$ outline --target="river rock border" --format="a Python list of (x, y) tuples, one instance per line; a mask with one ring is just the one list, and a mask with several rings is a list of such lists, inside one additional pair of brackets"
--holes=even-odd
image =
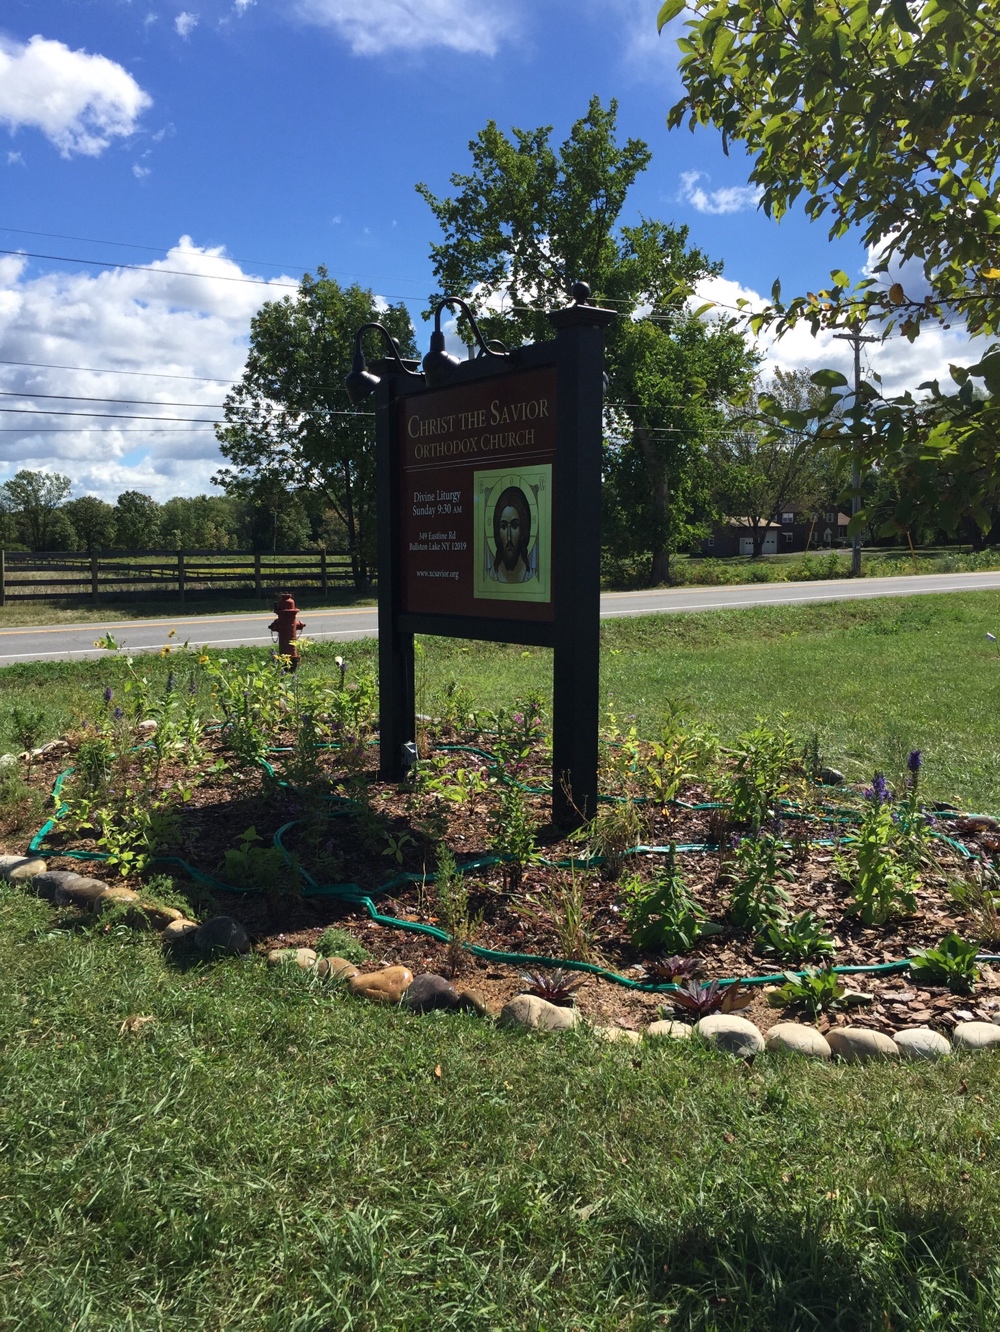
[[(576, 1008), (557, 1006), (537, 996), (522, 993), (505, 1004), (496, 1018), (498, 1026), (554, 1033), (575, 1029), (588, 1030), (601, 1041), (616, 1044), (692, 1039), (746, 1061), (775, 1050), (827, 1062), (835, 1057), (846, 1063), (894, 1060), (937, 1060), (956, 1051), (1000, 1050), (1000, 1020), (959, 1022), (953, 1030), (953, 1042), (929, 1027), (918, 1026), (897, 1031), (894, 1038), (870, 1028), (845, 1026), (832, 1029), (825, 1036), (812, 1025), (783, 1020), (763, 1034), (751, 1021), (735, 1015), (713, 1014), (691, 1025), (673, 1019), (651, 1022), (644, 1034), (621, 1027), (591, 1026)], [(36, 895), (57, 905), (73, 905), (99, 915), (113, 912), (131, 927), (158, 930), (165, 946), (191, 945), (205, 958), (245, 954), (251, 951), (250, 937), (236, 919), (222, 914), (201, 924), (187, 919), (177, 909), (143, 901), (137, 892), (71, 871), (50, 870), (41, 858), (0, 854), (0, 880), (29, 885)], [(344, 958), (319, 956), (311, 947), (272, 949), (265, 958), (271, 968), (293, 965), (321, 979), (344, 985), (360, 1000), (422, 1013), (447, 1009), (494, 1017), (484, 999), (473, 989), (461, 990), (434, 973), (413, 974), (406, 966), (396, 965), (365, 973)]]

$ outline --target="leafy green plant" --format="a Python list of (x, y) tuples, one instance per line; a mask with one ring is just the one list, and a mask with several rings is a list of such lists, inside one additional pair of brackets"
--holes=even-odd
[(752, 995), (742, 991), (738, 981), (723, 987), (717, 979), (704, 984), (689, 979), (670, 996), (674, 1005), (691, 1013), (699, 1019), (717, 1012), (726, 1013), (738, 1012), (752, 1003)]
[(800, 1007), (815, 1017), (820, 1013), (839, 1006), (848, 990), (831, 965), (819, 968), (806, 968), (801, 975), (785, 971), (786, 983), (769, 996), (769, 1003), (775, 1007), (793, 1006)]
[(741, 839), (727, 857), (720, 876), (732, 886), (727, 916), (734, 925), (757, 932), (781, 921), (790, 900), (788, 893), (780, 886), (781, 882), (792, 882), (795, 876), (788, 866), (788, 854), (773, 834), (762, 833)]
[(203, 656), (205, 668), (211, 680), (214, 704), (223, 717), (226, 745), (238, 764), (244, 767), (255, 767), (266, 757), (275, 736), (286, 720), (291, 703), (289, 679), (280, 658), (252, 659), (238, 666), (223, 658)]
[(384, 836), (387, 844), (382, 851), (382, 855), (393, 858), (398, 864), (403, 865), (406, 847), (416, 844), (415, 840), (407, 831), (401, 831), (395, 834), (387, 830)]
[(500, 869), (505, 889), (510, 893), (520, 888), (525, 868), (538, 856), (535, 847), (536, 824), (525, 794), (515, 782), (507, 781), (500, 784), (497, 807), (491, 812), (489, 823), (491, 836), (490, 851), (501, 859)]
[(795, 759), (793, 738), (785, 728), (769, 726), (763, 719), (757, 718), (754, 726), (740, 734), (733, 755), (733, 769), (723, 784), (723, 796), (730, 804), (733, 822), (756, 831), (766, 819), (777, 813), (778, 801), (789, 789)]
[(368, 950), (347, 931), (336, 927), (327, 927), (314, 945), (317, 954), (322, 957), (339, 957), (353, 963), (360, 964), (368, 959)]
[(270, 898), (286, 893), (296, 893), (301, 889), (297, 861), (294, 856), (288, 857), (276, 846), (265, 846), (255, 828), (251, 826), (239, 835), (236, 846), (223, 852), (223, 871), (225, 878), (235, 886), (259, 890)]
[(546, 893), (513, 902), (513, 909), (522, 917), (549, 928), (554, 928), (558, 937), (560, 953), (568, 959), (590, 962), (594, 960), (595, 952), (592, 929), (587, 909), (583, 879), (578, 874), (576, 867), (571, 865), (569, 877), (563, 875), (558, 883)]
[(952, 990), (964, 993), (972, 992), (980, 973), (976, 960), (978, 945), (962, 939), (957, 933), (950, 933), (935, 947), (928, 948), (910, 958), (910, 966), (914, 980), (921, 984), (945, 984)]
[(23, 704), (14, 704), (10, 711), (9, 729), (16, 743), (30, 755), (32, 750), (40, 744), (45, 732), (45, 713), (40, 709)]
[(434, 880), (434, 900), (437, 922), (449, 936), (448, 963), (453, 976), (463, 964), (465, 947), (473, 941), (482, 923), (482, 914), (471, 914), (468, 880), (458, 869), (453, 852), (444, 842), (437, 847), (437, 867)]
[(840, 853), (835, 860), (837, 870), (852, 890), (853, 904), (850, 909), (867, 925), (881, 924), (897, 915), (912, 912), (916, 906), (916, 892), (920, 884), (920, 878), (909, 857), (900, 853), (898, 827), (893, 818), (890, 793), (881, 774), (877, 774), (867, 794), (857, 833), (847, 853)]
[(579, 978), (560, 967), (550, 972), (531, 972), (521, 973), (520, 979), (525, 983), (525, 989), (521, 992), (536, 996), (558, 1006), (569, 1007), (573, 1006), (575, 993), (586, 983), (586, 977)]
[(689, 892), (682, 872), (672, 849), (663, 870), (652, 880), (644, 880), (637, 875), (632, 875), (620, 884), (620, 896), (622, 912), (633, 942), (639, 947), (671, 953), (682, 953), (690, 950), (700, 938), (720, 932), (721, 927), (705, 920), (704, 914)]
[(658, 800), (664, 804), (676, 799), (681, 790), (702, 775), (718, 755), (718, 743), (712, 730), (686, 721), (681, 703), (670, 701), (667, 705), (659, 736), (649, 747), (649, 756), (646, 766), (647, 779)]
[(825, 924), (811, 911), (805, 911), (797, 917), (791, 918), (765, 926), (760, 935), (759, 944), (761, 951), (773, 955), (782, 961), (799, 962), (814, 960), (834, 953), (834, 940), (826, 930)]

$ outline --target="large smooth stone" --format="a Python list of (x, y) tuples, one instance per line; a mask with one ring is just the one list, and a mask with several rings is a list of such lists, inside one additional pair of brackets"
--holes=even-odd
[(39, 858), (10, 855), (0, 855), (0, 879), (17, 882), (34, 879), (38, 875), (46, 872), (46, 862)]
[(896, 1031), (894, 1040), (903, 1058), (914, 1060), (923, 1059), (938, 1059), (951, 1053), (951, 1043), (941, 1034), (926, 1027), (916, 1027)]
[(358, 968), (348, 960), (336, 956), (320, 958), (316, 965), (317, 975), (321, 978), (347, 982), (360, 974)]
[[(56, 889), (55, 900), (58, 905), (70, 904), (83, 908), (98, 909), (98, 904), (111, 889), (107, 883), (87, 876), (75, 875)], [(138, 901), (136, 894), (131, 895)]]
[(727, 1014), (714, 1014), (701, 1019), (694, 1027), (695, 1034), (705, 1042), (741, 1058), (749, 1058), (763, 1051), (765, 1047), (764, 1039), (758, 1028), (747, 1019)]
[(126, 908), (125, 922), (136, 929), (148, 926), (149, 922), (142, 908), (138, 894), (124, 886), (105, 887), (105, 890), (93, 904), (95, 911), (100, 914), (115, 908)]
[(803, 1023), (783, 1022), (774, 1025), (767, 1033), (765, 1040), (765, 1046), (768, 1051), (779, 1050), (791, 1052), (808, 1057), (829, 1060), (832, 1054), (831, 1047), (823, 1035), (814, 1027)]
[(864, 1028), (832, 1028), (827, 1034), (827, 1040), (833, 1053), (846, 1062), (864, 1062), (870, 1060), (899, 1058), (899, 1050), (893, 1039), (881, 1032)]
[(350, 980), (349, 987), (352, 993), (378, 1003), (389, 1004), (398, 1004), (413, 980), (412, 972), (404, 966), (391, 966), (380, 972), (358, 974)]
[(595, 1037), (609, 1043), (636, 1044), (641, 1042), (642, 1036), (636, 1031), (619, 1027), (595, 1026), (593, 1032)]
[(647, 1028), (645, 1037), (653, 1039), (690, 1039), (693, 1029), (691, 1025), (668, 1019), (663, 1019), (652, 1022)]
[(403, 998), (403, 1005), (416, 1013), (424, 1013), (439, 1009), (452, 1010), (459, 1008), (460, 997), (457, 989), (444, 978), (432, 972), (416, 976), (407, 989)]
[(459, 994), (459, 1007), (466, 1012), (473, 1012), (482, 1017), (490, 1015), (490, 1008), (485, 998), (475, 989), (466, 989)]
[(176, 944), (196, 933), (199, 927), (197, 923), (186, 919), (173, 920), (163, 931), (163, 941), (167, 944)]
[(274, 967), (293, 963), (304, 970), (311, 970), (317, 965), (317, 953), (313, 949), (306, 947), (289, 947), (271, 950), (267, 955), (267, 964)]
[(195, 935), (195, 944), (203, 954), (236, 955), (249, 951), (250, 941), (244, 927), (231, 917), (226, 915), (219, 915), (200, 926)]
[(19, 762), (19, 755), (12, 753), (0, 754), (0, 770), (13, 768), (17, 766)]
[(517, 996), (504, 1006), (499, 1017), (499, 1026), (520, 1026), (541, 1031), (557, 1031), (566, 1030), (576, 1026), (582, 1019), (577, 1010), (555, 1005), (534, 995), (523, 994)]
[(1000, 1047), (1000, 1027), (991, 1022), (973, 1021), (960, 1023), (955, 1027), (953, 1035), (955, 1048), (965, 1050), (980, 1050)]
[(57, 899), (57, 893), (65, 894), (69, 885), (84, 878), (77, 871), (47, 870), (35, 876), (32, 881), (32, 887), (38, 896), (51, 902), (72, 900), (67, 896), (62, 896)]
[(182, 912), (178, 909), (157, 904), (141, 903), (139, 909), (149, 925), (158, 930), (163, 931), (172, 923), (185, 919)]
[(55, 739), (48, 742), (40, 748), (42, 757), (51, 757), (63, 755), (69, 752), (70, 746), (68, 742), (62, 739)]

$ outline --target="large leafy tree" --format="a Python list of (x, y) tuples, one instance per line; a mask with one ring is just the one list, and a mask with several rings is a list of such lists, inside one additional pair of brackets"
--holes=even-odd
[(229, 464), (212, 479), (232, 493), (253, 501), (299, 491), (318, 492), (335, 511), (345, 532), (357, 587), (366, 587), (374, 569), (376, 542), (373, 416), (352, 408), (343, 385), (351, 364), (354, 334), (363, 323), (378, 319), (389, 329), (404, 356), (416, 355), (412, 325), (404, 305), (385, 306), (361, 286), (342, 287), (320, 267), (316, 277), (305, 274), (296, 295), (264, 304), (251, 323), (250, 348), (242, 378), (225, 399), (225, 425), (216, 429), (222, 451)]
[(68, 540), (68, 548), (72, 550), (75, 537), (65, 519), (58, 511), (72, 489), (70, 478), (58, 473), (37, 472), (21, 469), (2, 486), (6, 507), (14, 515), (28, 547), (35, 551), (51, 549)]
[(150, 496), (138, 491), (126, 491), (118, 495), (114, 511), (117, 548), (125, 550), (152, 550), (159, 546), (162, 539), (160, 522), (161, 506)]
[(76, 534), (78, 545), (87, 552), (96, 552), (112, 548), (116, 535), (115, 507), (95, 496), (87, 495), (64, 503), (62, 512), (68, 517)]
[(504, 134), (492, 120), (471, 143), (472, 171), (450, 178), (456, 193), (440, 199), (425, 185), (417, 186), (443, 229), (443, 240), (430, 252), (440, 289), (470, 300), (488, 336), (514, 344), (553, 336), (544, 312), (565, 304), (575, 281), (588, 280), (596, 300), (619, 311), (608, 337), (609, 403), (605, 520), (607, 541), (616, 554), (645, 554), (652, 583), (667, 581), (670, 554), (691, 537), (689, 521), (707, 431), (722, 421), (725, 399), (743, 390), (754, 360), (741, 335), (723, 321), (706, 324), (688, 312), (687, 304), (698, 280), (721, 269), (688, 243), (688, 230), (645, 218), (630, 226), (619, 221), (630, 187), (651, 158), (648, 146), (638, 139), (616, 142), (617, 103), (604, 107), (596, 97), (559, 148), (551, 144), (552, 126)]
[[(813, 327), (876, 319), (913, 340), (926, 322), (962, 321), (971, 333), (1000, 331), (1000, 101), (995, 94), (1000, 58), (1000, 10), (993, 0), (696, 0), (679, 46), (685, 94), (669, 112), (669, 123), (715, 124), (727, 145), (739, 141), (754, 155), (750, 178), (760, 189), (763, 210), (777, 218), (801, 200), (809, 217), (829, 219), (831, 237), (858, 228), (874, 256), (874, 273), (853, 287), (846, 273), (834, 272), (830, 286), (783, 301), (776, 282), (770, 308), (754, 316), (753, 325), (775, 322), (780, 331), (805, 318)], [(930, 524), (953, 534), (971, 523), (987, 532), (1000, 488), (996, 444), (1000, 431), (1000, 351), (993, 347), (976, 366), (952, 368), (958, 391), (946, 393), (936, 382), (919, 386), (930, 395), (884, 400), (874, 385), (855, 398), (843, 377), (826, 371), (823, 380), (842, 411), (828, 431), (851, 458), (892, 473), (897, 501), (886, 520), (886, 531), (908, 531)], [(667, 0), (659, 12), (660, 29), (684, 8), (682, 0)], [(976, 378), (982, 379), (988, 395), (972, 393)]]

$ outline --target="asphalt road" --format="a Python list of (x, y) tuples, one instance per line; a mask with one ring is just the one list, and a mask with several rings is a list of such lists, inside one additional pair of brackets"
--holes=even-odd
[[(1000, 572), (842, 580), (731, 586), (712, 588), (699, 587), (602, 594), (601, 618), (696, 611), (766, 605), (783, 605), (991, 589), (1000, 591)], [(38, 660), (94, 658), (104, 654), (93, 642), (107, 631), (131, 653), (159, 651), (165, 643), (190, 640), (192, 645), (218, 647), (271, 645), (272, 639), (267, 627), (272, 615), (262, 612), (249, 614), (175, 616), (153, 619), (0, 629), (0, 666)], [(307, 637), (316, 641), (345, 641), (377, 634), (377, 612), (375, 607), (352, 609), (317, 610), (303, 612)], [(173, 639), (166, 638), (171, 629), (176, 631)]]

